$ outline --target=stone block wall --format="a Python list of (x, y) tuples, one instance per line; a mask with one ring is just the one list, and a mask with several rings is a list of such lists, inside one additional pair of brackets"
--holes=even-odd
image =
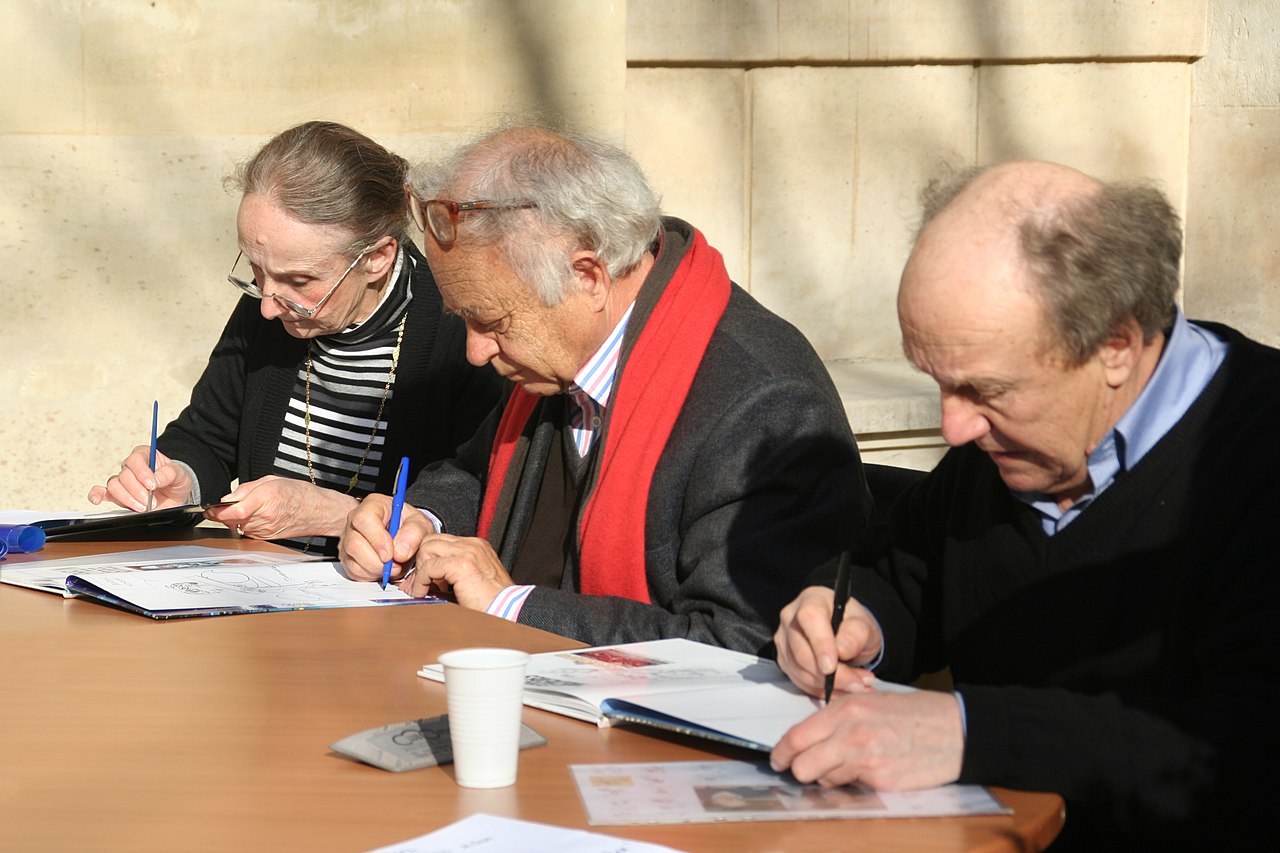
[(1190, 315), (1225, 321), (1269, 343), (1279, 343), (1276, 134), (1280, 127), (1280, 16), (1271, 0), (397, 0), (220, 0), (28, 0), (7, 3), (0, 33), (0, 171), (0, 290), (9, 314), (1, 339), (0, 505), (13, 508), (84, 508), (83, 495), (147, 435), (151, 399), (171, 418), (181, 408), (237, 295), (224, 279), (235, 253), (234, 198), (222, 190), (221, 177), (270, 135), (301, 120), (327, 118), (349, 123), (413, 160), (511, 113), (553, 115), (625, 143), (645, 167), (669, 212), (694, 222), (721, 251), (735, 280), (803, 330), (832, 368), (865, 451), (874, 459), (928, 467), (942, 450), (932, 387), (901, 361), (893, 297), (915, 224), (917, 191), (941, 159), (964, 165), (1020, 157), (1053, 158), (1106, 178), (1152, 178), (1187, 216), (1184, 302)]

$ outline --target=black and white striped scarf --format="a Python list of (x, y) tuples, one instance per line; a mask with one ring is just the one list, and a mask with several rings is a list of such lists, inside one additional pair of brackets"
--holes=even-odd
[[(311, 467), (317, 485), (361, 498), (371, 492), (384, 462), (382, 450), (387, 430), (385, 406), (382, 420), (375, 421), (391, 366), (399, 328), (412, 297), (410, 282), (415, 261), (401, 249), (392, 273), (393, 287), (387, 289), (375, 311), (365, 320), (338, 333), (314, 338), (311, 343), (310, 442)], [(306, 364), (299, 367), (271, 473), (308, 481), (306, 424)], [(337, 541), (283, 540), (281, 544), (305, 547), (320, 553), (332, 551)], [(387, 391), (388, 403), (395, 392), (394, 384)], [(358, 479), (349, 489), (353, 475)]]

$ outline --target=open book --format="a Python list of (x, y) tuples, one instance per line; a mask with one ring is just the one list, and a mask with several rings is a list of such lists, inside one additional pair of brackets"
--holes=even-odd
[[(766, 752), (770, 751), (790, 727), (811, 715), (822, 703), (796, 689), (773, 661), (680, 638), (534, 654), (527, 667), (524, 704), (605, 726), (623, 722), (647, 725)], [(438, 664), (423, 666), (418, 675), (443, 682), (443, 670)], [(912, 688), (877, 681), (877, 689), (908, 691)]]

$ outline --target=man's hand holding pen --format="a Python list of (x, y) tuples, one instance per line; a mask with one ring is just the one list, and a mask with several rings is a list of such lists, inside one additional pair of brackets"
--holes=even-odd
[(484, 610), (501, 590), (513, 583), (487, 539), (438, 533), (423, 511), (404, 504), (399, 529), (393, 540), (387, 529), (391, 515), (392, 499), (386, 495), (370, 494), (349, 516), (339, 544), (339, 556), (350, 577), (357, 580), (377, 581), (381, 578), (386, 560), (393, 560), (391, 578), (409, 595), (420, 597), (446, 590), (451, 592), (459, 604), (472, 609)]
[(835, 673), (835, 691), (829, 702), (785, 734), (770, 754), (774, 770), (789, 770), (800, 781), (832, 786), (859, 782), (878, 789), (895, 790), (944, 784), (958, 780), (965, 740), (959, 703), (954, 694), (931, 691), (904, 693), (875, 690), (871, 673), (863, 667), (879, 658), (884, 641), (876, 618), (854, 598), (847, 599), (838, 631), (832, 629), (836, 595), (830, 587), (810, 586), (783, 610), (775, 640), (779, 665), (799, 688), (821, 698), (828, 674)]
[(882, 638), (878, 624), (870, 612), (855, 599), (847, 599), (838, 634), (832, 630), (832, 616), (835, 609), (833, 589), (814, 585), (807, 588), (782, 610), (779, 627), (775, 635), (778, 665), (798, 687), (814, 696), (823, 696), (827, 675), (835, 673), (835, 690), (852, 691), (868, 689), (872, 681), (871, 673), (861, 667), (874, 661), (880, 654)]

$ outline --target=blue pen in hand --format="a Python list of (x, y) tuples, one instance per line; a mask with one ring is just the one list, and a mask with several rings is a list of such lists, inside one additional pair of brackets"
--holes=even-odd
[[(398, 532), (405, 496), (409, 466), (409, 457), (402, 457), (397, 472), (390, 519), (388, 525), (388, 532), (393, 540)], [(386, 561), (384, 565), (380, 587), (385, 590), (389, 582), (394, 558)]]
[[(154, 477), (156, 462), (156, 449), (158, 417), (158, 400), (153, 402), (153, 412), (150, 437), (149, 462), (149, 466)], [(148, 492), (147, 508), (148, 513), (154, 509), (154, 488)]]

